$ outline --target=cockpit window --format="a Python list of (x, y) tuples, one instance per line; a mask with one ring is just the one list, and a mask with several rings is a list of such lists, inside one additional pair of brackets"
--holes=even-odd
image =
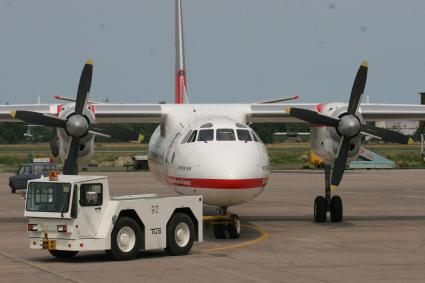
[(213, 129), (210, 129), (206, 130), (200, 130), (199, 133), (197, 141), (205, 141), (203, 142), (212, 141), (214, 138), (214, 131)]
[(248, 130), (237, 129), (236, 132), (237, 130), (237, 135), (239, 140), (242, 141), (252, 141), (252, 138)]
[(196, 140), (197, 130), (196, 130), (194, 131), (193, 131), (188, 140), (187, 143), (195, 142)]
[(202, 125), (201, 124), (200, 128), (209, 128), (213, 127), (213, 124), (211, 123), (206, 123)]
[(240, 123), (236, 123), (236, 127), (241, 128), (247, 128), (247, 126)]
[(257, 142), (263, 143), (259, 136), (254, 132), (256, 131), (252, 131), (253, 136), (259, 141)]
[(235, 134), (233, 129), (217, 129), (216, 132), (216, 140), (219, 141), (232, 141), (236, 140), (235, 138)]
[(188, 139), (192, 132), (192, 130), (189, 130), (185, 137), (183, 139), (181, 143), (182, 144), (186, 143)]
[(252, 130), (251, 133), (251, 134), (255, 142), (259, 142), (259, 140), (256, 135)]

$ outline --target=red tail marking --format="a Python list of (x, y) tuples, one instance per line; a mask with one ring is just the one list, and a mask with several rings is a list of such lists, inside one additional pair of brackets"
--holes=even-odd
[(184, 70), (180, 70), (177, 72), (176, 79), (176, 86), (175, 103), (178, 104), (183, 104), (184, 102), (185, 97), (186, 93), (186, 79), (185, 72)]
[(318, 104), (316, 106), (316, 111), (320, 113), (320, 111), (321, 113), (325, 105), (322, 103)]
[(62, 104), (58, 104), (57, 107), (57, 111), (56, 111), (58, 115), (62, 110), (63, 108), (63, 105)]

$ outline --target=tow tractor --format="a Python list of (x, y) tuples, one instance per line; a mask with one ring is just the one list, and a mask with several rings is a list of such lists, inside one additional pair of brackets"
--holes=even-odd
[(115, 260), (127, 260), (135, 258), (140, 250), (146, 250), (165, 249), (169, 255), (183, 255), (188, 254), (192, 247), (194, 241), (203, 241), (202, 221), (203, 213), (201, 196), (182, 196), (160, 197), (154, 194), (127, 195), (111, 197), (109, 193), (108, 178), (104, 176), (58, 175), (54, 170), (46, 177), (29, 181), (26, 196), (25, 216), (29, 218), (28, 228), (29, 234), (29, 244), (31, 249), (46, 249), (54, 256), (60, 258), (69, 258), (74, 256), (80, 251), (98, 251), (103, 250)]

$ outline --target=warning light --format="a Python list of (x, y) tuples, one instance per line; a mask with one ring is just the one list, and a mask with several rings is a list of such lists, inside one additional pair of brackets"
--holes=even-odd
[(56, 171), (50, 171), (49, 174), (49, 181), (58, 181), (58, 172)]

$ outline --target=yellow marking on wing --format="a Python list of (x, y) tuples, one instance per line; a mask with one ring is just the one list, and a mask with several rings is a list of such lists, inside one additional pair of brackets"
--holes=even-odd
[(338, 186), (334, 185), (331, 185), (331, 190), (333, 191), (337, 190)]
[(88, 65), (93, 65), (93, 60), (92, 59), (89, 59), (84, 63)]
[(362, 62), (361, 66), (364, 67), (368, 68), (368, 61), (366, 60)]
[(408, 143), (408, 145), (412, 145), (414, 142), (415, 141), (411, 138), (409, 138)]
[(15, 118), (16, 116), (16, 110), (14, 110), (9, 113), (11, 117)]
[(284, 109), (285, 112), (289, 114), (291, 110), (291, 107), (288, 107)]
[(240, 225), (243, 227), (250, 228), (260, 233), (260, 236), (254, 239), (238, 243), (232, 244), (227, 245), (216, 248), (212, 248), (203, 250), (200, 251), (202, 252), (214, 252), (232, 249), (236, 248), (240, 248), (252, 245), (261, 241), (265, 239), (269, 236), (269, 233), (264, 229), (263, 228), (251, 225)]

